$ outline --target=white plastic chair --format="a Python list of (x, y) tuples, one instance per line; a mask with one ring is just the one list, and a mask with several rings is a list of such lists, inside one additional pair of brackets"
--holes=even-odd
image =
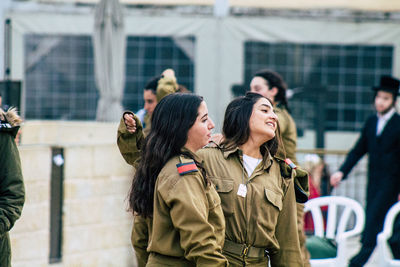
[(385, 267), (400, 266), (400, 260), (394, 259), (388, 244), (387, 241), (392, 235), (393, 229), (393, 225), (396, 217), (400, 212), (400, 201), (398, 203), (392, 206), (389, 210), (385, 217), (384, 225), (383, 230), (378, 236), (377, 242), (380, 267)]
[[(347, 266), (350, 255), (348, 255), (347, 240), (349, 238), (357, 235), (361, 233), (363, 229), (365, 221), (365, 214), (361, 205), (356, 201), (347, 197), (335, 196), (329, 196), (325, 197), (321, 197), (312, 199), (306, 202), (304, 212), (311, 212), (314, 224), (315, 236), (324, 237), (337, 240), (337, 255), (335, 258), (317, 259), (311, 259), (310, 262), (312, 267), (319, 266), (331, 266), (336, 267), (343, 266)], [(326, 228), (326, 233), (324, 230), (324, 221), (321, 209), (324, 206), (328, 206)], [(346, 228), (353, 212), (355, 215), (355, 225), (353, 229), (347, 230)], [(344, 209), (337, 224), (338, 206), (343, 206)]]

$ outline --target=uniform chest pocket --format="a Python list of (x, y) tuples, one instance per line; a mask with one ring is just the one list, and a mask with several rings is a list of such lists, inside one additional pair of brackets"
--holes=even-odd
[(234, 182), (233, 180), (216, 178), (217, 177), (210, 177), (210, 179), (215, 186), (215, 190), (216, 190), (220, 198), (223, 211), (226, 217), (227, 216), (231, 216), (233, 213), (233, 204), (232, 206), (233, 200), (233, 194)]
[(282, 197), (283, 199), (283, 195), (274, 191), (271, 190), (267, 188), (265, 188), (265, 195), (268, 202), (270, 203), (280, 211), (282, 210), (283, 202)]
[(208, 201), (209, 209), (213, 209), (216, 207), (221, 205), (221, 201), (219, 196), (213, 185), (210, 185), (207, 189), (206, 193)]

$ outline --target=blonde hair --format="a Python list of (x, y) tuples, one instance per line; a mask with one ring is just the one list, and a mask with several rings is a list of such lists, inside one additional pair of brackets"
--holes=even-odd
[(317, 166), (322, 163), (322, 159), (316, 154), (306, 154), (304, 159), (304, 163), (303, 166), (308, 172), (312, 172), (316, 166)]

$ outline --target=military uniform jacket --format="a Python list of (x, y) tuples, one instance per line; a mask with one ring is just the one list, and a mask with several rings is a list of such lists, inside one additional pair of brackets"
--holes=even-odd
[[(241, 244), (267, 249), (271, 260), (271, 266), (303, 266), (301, 258), (297, 229), (296, 214), (296, 204), (293, 179), (296, 174), (294, 170), (287, 173), (288, 177), (282, 177), (281, 167), (277, 159), (269, 155), (265, 155), (263, 161), (257, 167), (249, 178), (243, 167), (242, 153), (239, 148), (224, 151), (220, 148), (206, 148), (199, 151), (198, 155), (204, 159), (204, 165), (210, 178), (215, 185), (220, 196), (226, 222), (226, 239)], [(237, 194), (239, 185), (245, 183), (247, 188), (247, 195), (243, 198)]]
[(286, 155), (284, 155), (281, 150), (282, 155), (278, 153), (280, 157), (285, 158), (290, 158), (296, 165), (297, 163), (296, 153), (297, 133), (296, 126), (294, 120), (285, 108), (278, 105), (274, 106), (274, 110), (278, 118), (281, 136), (284, 148), (285, 148)]
[[(289, 158), (296, 164), (298, 164), (296, 156), (297, 138), (297, 132), (296, 125), (292, 117), (284, 106), (279, 104), (274, 106), (274, 110), (278, 118), (280, 132), (284, 149), (280, 148), (277, 154), (283, 158)], [(309, 198), (303, 196), (302, 200), (297, 199), (299, 203), (297, 205), (297, 216), (298, 232), (300, 240), (300, 244), (303, 254), (305, 266), (310, 266), (308, 252), (306, 246), (305, 248), (306, 237), (303, 230), (304, 226), (304, 202)], [(308, 179), (298, 180), (300, 179), (295, 179), (295, 185), (303, 191), (308, 195), (309, 193), (309, 188)], [(297, 190), (296, 193), (300, 193)]]
[[(248, 190), (249, 197), (244, 200), (237, 200), (237, 191), (243, 175), (241, 153), (239, 149), (233, 151), (222, 152), (221, 148), (203, 148), (197, 153), (203, 160), (209, 178), (213, 182), (220, 197), (226, 221), (226, 238), (234, 242), (245, 242), (249, 245), (262, 248), (269, 249), (273, 266), (302, 266), (296, 224), (296, 205), (294, 191), (293, 177), (303, 182), (304, 186), (308, 188), (308, 175), (304, 172), (287, 171), (284, 176), (289, 179), (282, 178), (280, 167), (284, 162), (268, 155), (268, 165), (259, 165), (250, 178), (251, 182), (249, 186), (254, 188)], [(136, 139), (142, 134), (138, 131), (134, 134), (121, 135), (118, 143), (121, 153), (127, 162), (135, 162), (141, 154), (129, 152), (138, 151)], [(132, 235), (132, 243), (135, 249), (142, 258), (138, 262), (144, 262), (146, 257), (144, 253), (147, 229), (145, 220), (140, 217), (135, 217), (135, 223)], [(265, 217), (259, 217), (259, 214), (266, 214)], [(248, 179), (246, 171), (243, 176)], [(132, 146), (123, 145), (128, 143)], [(262, 227), (268, 225), (266, 229)], [(136, 122), (139, 119), (135, 117)]]
[[(278, 105), (273, 109), (278, 117), (279, 127), (284, 149), (280, 148), (277, 153), (277, 156), (283, 159), (288, 158), (296, 164), (298, 164), (296, 156), (297, 132), (295, 123), (292, 117), (284, 107)], [(296, 190), (297, 202), (304, 203), (308, 200), (309, 188), (308, 175), (300, 177), (298, 175), (295, 179), (295, 186)], [(304, 207), (303, 205), (299, 205), (299, 224), (303, 221), (301, 212)], [(304, 192), (300, 196), (300, 191)]]
[[(135, 167), (137, 163), (135, 162), (140, 156), (140, 149), (142, 146), (144, 141), (143, 128), (141, 123), (138, 117), (134, 116), (137, 128), (137, 131), (134, 135), (128, 132), (122, 115), (118, 129), (117, 134), (117, 144), (121, 154), (127, 163)], [(146, 266), (149, 254), (148, 255), (147, 249), (152, 222), (151, 218), (144, 218), (139, 215), (135, 215), (133, 225), (132, 227), (131, 240), (132, 245), (135, 251), (136, 257), (138, 263), (138, 267), (142, 267)], [(128, 111), (124, 113), (129, 113), (134, 114)]]
[[(159, 266), (171, 264), (175, 266), (228, 266), (227, 260), (222, 254), (222, 249), (225, 233), (224, 228), (225, 222), (220, 199), (213, 185), (206, 182), (200, 170), (198, 170), (193, 160), (182, 155), (173, 158), (168, 161), (159, 174), (155, 186), (154, 201), (153, 224), (147, 250), (150, 254), (147, 266)], [(162, 255), (176, 258), (163, 258), (159, 261), (152, 252)], [(188, 170), (177, 170), (180, 165), (184, 168), (190, 166)]]
[[(124, 122), (124, 118), (122, 115), (118, 129), (117, 134), (117, 144), (121, 154), (127, 163), (134, 166), (135, 162), (140, 156), (140, 149), (144, 142), (144, 137), (142, 124), (137, 116), (134, 117), (136, 123), (137, 131), (135, 134), (132, 134), (128, 131)], [(126, 113), (133, 114), (132, 112), (127, 111), (123, 113), (126, 114)]]
[(20, 161), (18, 149), (17, 148), (14, 139), (19, 127), (15, 123), (20, 120), (18, 119), (8, 121), (7, 118), (11, 117), (15, 118), (16, 114), (10, 116), (13, 111), (5, 112), (0, 109), (0, 266), (11, 266), (11, 250), (9, 237), (8, 233), (13, 226), (16, 220), (20, 217), (25, 199), (25, 194)]
[(138, 215), (134, 215), (134, 220), (132, 228), (131, 237), (131, 243), (134, 249), (138, 265), (138, 267), (145, 267), (147, 263), (149, 255), (147, 248), (149, 240), (149, 236), (151, 236), (152, 222), (152, 217), (145, 217)]

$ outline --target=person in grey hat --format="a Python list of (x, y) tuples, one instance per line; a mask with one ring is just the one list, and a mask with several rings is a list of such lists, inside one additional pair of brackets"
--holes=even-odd
[(395, 108), (396, 101), (399, 91), (400, 81), (390, 76), (381, 76), (380, 85), (372, 88), (375, 91), (374, 104), (377, 114), (369, 117), (365, 124), (360, 136), (355, 145), (349, 153), (338, 171), (332, 174), (330, 181), (333, 186), (337, 186), (341, 180), (346, 178), (350, 171), (363, 156), (368, 153), (369, 157), (368, 168), (368, 181), (366, 205), (366, 221), (361, 241), (362, 246), (358, 254), (351, 259), (349, 266), (354, 267), (362, 266), (367, 262), (375, 247), (377, 234), (382, 231), (385, 216), (390, 207), (398, 200), (398, 196), (400, 192), (400, 117)]

